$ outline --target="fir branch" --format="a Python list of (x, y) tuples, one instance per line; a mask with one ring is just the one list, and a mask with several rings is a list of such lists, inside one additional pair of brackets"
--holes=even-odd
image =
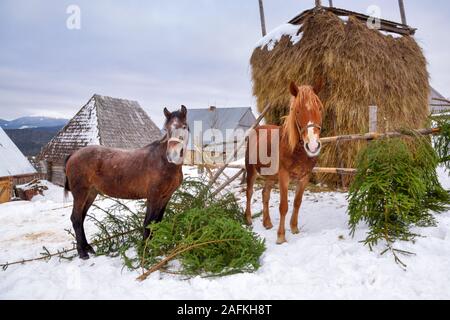
[(170, 254), (165, 258), (153, 266), (148, 270), (136, 279), (139, 281), (142, 281), (146, 279), (150, 274), (160, 269), (167, 263), (172, 260), (179, 255), (190, 250), (192, 250), (199, 247), (207, 245), (233, 241), (240, 241), (237, 239), (222, 239), (218, 240), (214, 240), (198, 243), (185, 247), (179, 248)]

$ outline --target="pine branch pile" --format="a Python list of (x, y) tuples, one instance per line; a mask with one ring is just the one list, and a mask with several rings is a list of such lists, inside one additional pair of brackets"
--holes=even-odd
[(432, 122), (434, 122), (435, 126), (440, 128), (440, 134), (434, 138), (434, 147), (439, 157), (441, 163), (446, 167), (450, 174), (450, 114), (443, 114), (441, 115), (436, 115), (431, 117)]
[(350, 188), (348, 197), (349, 203), (349, 225), (351, 229), (351, 234), (354, 235), (358, 224), (363, 221), (368, 224), (370, 229), (364, 242), (371, 250), (381, 240), (385, 241), (388, 249), (394, 254), (397, 262), (401, 262), (395, 254), (398, 250), (393, 249), (392, 245), (396, 240), (410, 241), (419, 235), (411, 231), (412, 226), (434, 226), (436, 222), (432, 212), (441, 212), (447, 209), (450, 199), (449, 193), (443, 189), (438, 180), (436, 169), (440, 161), (440, 157), (432, 147), (428, 138), (414, 136), (411, 132), (411, 137), (403, 139), (390, 139), (371, 142), (368, 146), (360, 155), (358, 161), (358, 172), (353, 183)]
[(260, 267), (259, 258), (265, 250), (264, 240), (244, 226), (243, 214), (233, 195), (229, 194), (213, 198), (207, 186), (198, 180), (186, 179), (182, 186), (174, 194), (166, 209), (166, 213), (162, 222), (149, 226), (153, 236), (150, 240), (144, 241), (142, 235), (142, 223), (145, 213), (145, 202), (140, 202), (137, 210), (133, 210), (121, 201), (115, 200), (115, 204), (107, 210), (103, 210), (105, 217), (101, 220), (93, 218), (99, 230), (95, 237), (94, 241), (109, 239), (98, 243), (97, 254), (115, 257), (120, 255), (126, 267), (133, 270), (140, 268), (151, 271), (161, 270), (166, 272), (189, 276), (201, 275), (206, 276), (221, 276), (236, 273), (256, 271)]

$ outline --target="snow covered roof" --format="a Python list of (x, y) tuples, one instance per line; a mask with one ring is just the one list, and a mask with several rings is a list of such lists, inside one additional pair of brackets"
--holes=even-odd
[(280, 41), (283, 36), (289, 36), (292, 43), (294, 45), (299, 42), (302, 38), (302, 32), (300, 31), (301, 25), (296, 25), (287, 23), (279, 26), (271, 31), (265, 36), (256, 44), (256, 48), (264, 49), (266, 47), (268, 51), (272, 51), (276, 44)]
[(1, 127), (0, 129), (0, 177), (16, 176), (21, 175), (37, 173), (32, 165), (8, 136)]
[(68, 155), (81, 148), (90, 145), (100, 145), (111, 147), (129, 149), (142, 147), (162, 137), (159, 129), (146, 113), (140, 106), (138, 102), (122, 99), (113, 98), (95, 94), (88, 102), (68, 123), (42, 150), (38, 158), (50, 160), (59, 160), (63, 159)]

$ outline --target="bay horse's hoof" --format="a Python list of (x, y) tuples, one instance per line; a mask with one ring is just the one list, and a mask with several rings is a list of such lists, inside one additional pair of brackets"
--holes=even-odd
[(88, 260), (90, 258), (88, 254), (86, 253), (82, 254), (79, 254), (79, 258), (82, 260)]
[(85, 249), (87, 252), (95, 255), (96, 253), (92, 246), (88, 244), (85, 248)]
[(279, 236), (277, 240), (276, 244), (281, 245), (285, 243), (287, 243), (287, 241), (285, 237), (283, 236)]

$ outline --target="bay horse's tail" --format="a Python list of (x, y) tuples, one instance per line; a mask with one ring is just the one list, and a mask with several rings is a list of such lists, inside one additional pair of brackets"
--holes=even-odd
[(64, 187), (64, 201), (66, 201), (68, 197), (69, 191), (71, 191), (68, 179), (67, 177), (66, 168), (67, 163), (71, 156), (72, 155), (70, 155), (66, 157), (64, 163), (64, 180), (65, 178)]

